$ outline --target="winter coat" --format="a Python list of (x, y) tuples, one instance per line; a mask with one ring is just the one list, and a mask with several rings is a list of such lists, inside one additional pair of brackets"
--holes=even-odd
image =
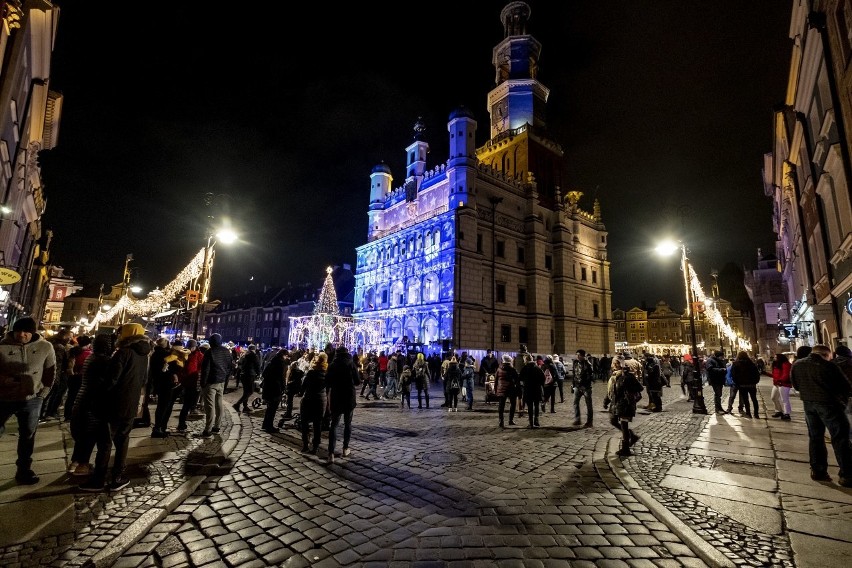
[(302, 397), (300, 406), (301, 420), (313, 421), (320, 418), (324, 415), (327, 403), (326, 388), (326, 371), (316, 368), (311, 368), (306, 374), (303, 381), (300, 393)]
[(523, 384), (523, 400), (528, 404), (539, 403), (543, 398), (543, 388), (545, 380), (544, 374), (542, 370), (533, 360), (524, 365), (518, 377)]
[(206, 352), (202, 361), (201, 386), (205, 387), (209, 384), (214, 384), (225, 383), (233, 368), (234, 363), (232, 355), (229, 349), (221, 344), (221, 340), (216, 339), (214, 334), (210, 339), (210, 347)]
[(447, 368), (446, 374), (444, 379), (447, 386), (447, 391), (460, 391), (462, 382), (462, 374), (458, 364), (451, 361)]
[(347, 350), (338, 350), (325, 375), (326, 388), (328, 392), (330, 410), (332, 414), (345, 414), (355, 409), (357, 405), (356, 387), (361, 384), (360, 374)]
[(495, 389), (495, 395), (498, 397), (508, 396), (509, 397), (514, 397), (518, 395), (518, 387), (519, 377), (517, 372), (511, 363), (504, 363), (496, 370)]
[(793, 386), (799, 392), (801, 401), (833, 405), (845, 405), (852, 393), (852, 387), (846, 377), (837, 365), (824, 359), (820, 356), (812, 353), (807, 357), (798, 360), (792, 364), (790, 375)]
[(0, 401), (12, 401), (29, 400), (38, 396), (43, 397), (47, 395), (56, 375), (56, 359), (54, 346), (37, 334), (33, 334), (30, 342), (26, 344), (21, 344), (16, 341), (12, 332), (8, 332), (0, 343)]
[(413, 365), (413, 372), (416, 389), (419, 391), (428, 390), (429, 386), (429, 382), (428, 365), (421, 353)]
[(788, 361), (783, 361), (780, 368), (773, 364), (772, 369), (772, 373), (773, 385), (779, 387), (793, 387), (790, 378), (790, 372), (792, 364)]
[(261, 387), (262, 389), (262, 398), (267, 401), (282, 398), (285, 388), (285, 374), (287, 370), (287, 358), (283, 353), (279, 353), (268, 362), (263, 371), (262, 375), (263, 379)]
[(710, 384), (724, 385), (726, 378), (727, 369), (724, 361), (713, 356), (707, 358), (705, 362), (705, 368), (708, 381)]
[(256, 351), (250, 349), (242, 358), (239, 365), (241, 373), (243, 377), (256, 377), (260, 375), (260, 359)]
[(483, 357), (480, 363), (480, 374), (483, 378), (488, 375), (495, 374), (500, 364), (496, 357), (494, 355)]
[(760, 377), (760, 373), (755, 363), (749, 358), (739, 359), (738, 357), (731, 366), (731, 376), (735, 385), (739, 387), (751, 387), (758, 384)]
[(411, 389), (412, 378), (412, 373), (410, 368), (404, 368), (400, 376), (400, 392), (405, 393), (410, 393)]
[(100, 353), (95, 354), (91, 353), (85, 366), (80, 387), (73, 408), (73, 416), (81, 416), (85, 413), (90, 413), (99, 417), (105, 417), (108, 413), (106, 380), (109, 372), (111, 358), (108, 354)]
[(132, 420), (137, 414), (141, 392), (147, 381), (149, 357), (152, 351), (152, 342), (143, 335), (134, 335), (119, 341), (117, 348), (111, 357), (108, 374), (105, 383), (107, 392), (105, 397), (107, 418), (111, 420), (122, 421)]
[(181, 383), (184, 388), (189, 389), (197, 389), (200, 385), (200, 380), (201, 368), (204, 355), (200, 350), (196, 349), (191, 351), (187, 359), (185, 367), (185, 372), (181, 378)]
[(636, 395), (642, 392), (643, 387), (632, 371), (618, 370), (612, 372), (607, 387), (607, 393), (604, 403), (616, 419), (631, 419), (635, 417), (637, 404)]

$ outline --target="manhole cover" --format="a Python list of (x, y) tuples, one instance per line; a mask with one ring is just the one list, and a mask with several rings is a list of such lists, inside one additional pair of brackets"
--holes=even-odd
[(457, 453), (445, 452), (429, 452), (422, 456), (421, 461), (425, 463), (436, 465), (452, 464), (465, 461), (465, 457)]

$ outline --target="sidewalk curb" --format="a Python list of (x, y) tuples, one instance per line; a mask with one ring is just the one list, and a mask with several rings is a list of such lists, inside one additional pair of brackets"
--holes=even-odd
[[(207, 478), (206, 474), (192, 476), (183, 482), (114, 538), (108, 545), (83, 564), (83, 568), (107, 568), (113, 565), (118, 558), (138, 542), (157, 524), (170, 514), (191, 495)], [(241, 418), (229, 405), (224, 405), (231, 416), (232, 426), (227, 437), (220, 446), (222, 456), (215, 456), (218, 465), (227, 460), (241, 438), (242, 427)]]
[(620, 459), (615, 453), (621, 442), (620, 436), (600, 437), (594, 451), (596, 464), (606, 463), (612, 473), (622, 485), (626, 489), (656, 517), (660, 522), (664, 524), (676, 535), (701, 559), (709, 565), (720, 568), (736, 568), (737, 565), (702, 538), (692, 529), (668, 510), (665, 506), (657, 501), (648, 491), (644, 490), (626, 470), (623, 466)]

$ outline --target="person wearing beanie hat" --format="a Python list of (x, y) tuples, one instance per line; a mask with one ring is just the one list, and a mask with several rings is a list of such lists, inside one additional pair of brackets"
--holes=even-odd
[(198, 436), (202, 438), (207, 438), (219, 432), (221, 419), (224, 411), (223, 404), (223, 397), (226, 380), (234, 368), (234, 363), (230, 348), (223, 345), (223, 339), (220, 333), (215, 333), (209, 336), (209, 349), (205, 352), (201, 371), (200, 380), (203, 396), (205, 415), (205, 428)]
[(0, 342), (4, 348), (0, 350), (0, 434), (4, 431), (6, 422), (12, 415), (16, 416), (19, 431), (15, 480), (20, 484), (31, 485), (39, 482), (39, 478), (31, 468), (37, 428), (44, 397), (48, 394), (54, 381), (56, 366), (55, 352), (53, 346), (36, 333), (36, 322), (31, 318), (21, 318), (14, 323), (12, 329)]
[(12, 331), (16, 332), (20, 331), (25, 332), (32, 334), (36, 334), (37, 330), (36, 324), (33, 318), (26, 317), (17, 320), (13, 325)]

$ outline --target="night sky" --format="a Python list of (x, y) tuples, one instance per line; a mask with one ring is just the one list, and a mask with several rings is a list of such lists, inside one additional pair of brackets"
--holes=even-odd
[[(486, 94), (495, 86), (491, 49), (504, 37), (498, 14), (507, 1), (437, 1), (414, 12), (414, 4), (325, 3), (235, 4), (226, 12), (210, 4), (62, 2), (50, 87), (65, 94), (58, 147), (41, 155), (47, 201), (44, 228), (53, 230), (52, 261), (81, 282), (119, 283), (126, 254), (133, 253), (133, 280), (147, 291), (170, 281), (204, 244), (206, 215), (231, 216), (242, 237), (237, 247), (218, 247), (212, 290), (213, 297), (270, 286), (322, 281), (327, 264), (355, 263), (355, 248), (366, 241), (370, 169), (383, 160), (393, 169), (395, 188), (403, 182), (405, 153), (417, 117), (422, 115), (431, 149), (428, 167), (447, 161), (447, 115), (462, 103), (474, 112), (479, 123), (477, 146), (485, 142), (489, 133)], [(547, 119), (552, 138), (563, 146), (571, 188), (586, 193), (580, 205), (589, 211), (597, 195), (609, 236), (613, 306), (625, 308), (662, 299), (683, 307), (683, 283), (676, 259), (660, 260), (651, 250), (663, 236), (684, 237), (707, 290), (711, 266), (720, 269), (727, 263), (754, 268), (758, 249), (774, 253), (770, 200), (764, 196), (761, 177), (763, 154), (771, 150), (773, 108), (784, 100), (792, 44), (787, 36), (792, 2), (779, 0), (719, 1), (652, 0), (531, 2), (530, 33), (543, 44), (538, 79), (551, 90)], [(209, 191), (219, 196), (208, 210), (202, 198)]]

